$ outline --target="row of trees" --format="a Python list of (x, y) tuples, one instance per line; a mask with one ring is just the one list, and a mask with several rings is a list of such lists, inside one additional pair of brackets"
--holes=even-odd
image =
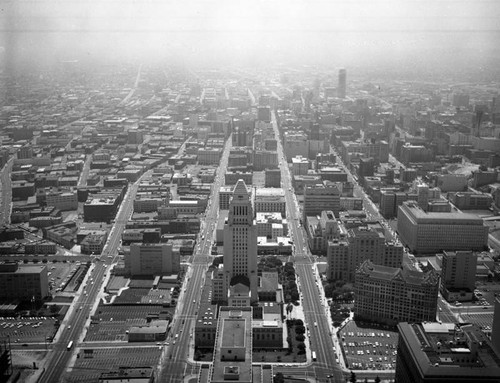
[(258, 266), (258, 272), (267, 271), (278, 271), (279, 282), (283, 285), (284, 294), (285, 298), (285, 302), (295, 302), (299, 300), (299, 295), (298, 288), (296, 282), (296, 276), (294, 267), (292, 262), (286, 262), (283, 266), (283, 263), (278, 257), (274, 256), (262, 257)]

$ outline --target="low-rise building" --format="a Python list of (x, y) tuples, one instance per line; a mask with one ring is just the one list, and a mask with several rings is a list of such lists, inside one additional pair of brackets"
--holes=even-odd
[(255, 197), (254, 201), (255, 207), (255, 212), (280, 212), (284, 216), (286, 216), (286, 206), (285, 193), (282, 188), (259, 188), (255, 190)]
[(145, 192), (138, 192), (133, 202), (134, 213), (145, 213), (156, 212), (160, 206), (166, 203), (167, 199), (167, 195), (163, 193)]
[(215, 341), (214, 354), (212, 369), (212, 375), (209, 382), (216, 383), (223, 383), (229, 380), (237, 380), (243, 383), (249, 383), (253, 382), (252, 364), (252, 307), (221, 307), (219, 313), (219, 323)]
[(106, 243), (108, 236), (108, 232), (102, 232), (100, 233), (92, 233), (88, 235), (82, 240), (81, 244), (81, 254), (91, 254), (100, 255), (102, 252)]
[(147, 367), (120, 367), (116, 370), (106, 372), (102, 372), (99, 377), (98, 383), (130, 382), (133, 383), (153, 383), (155, 379), (154, 369)]
[[(275, 239), (279, 235), (281, 237), (288, 235), (288, 227), (287, 220), (283, 218), (282, 214), (279, 212), (257, 212), (255, 221), (257, 229), (257, 236), (264, 236)], [(278, 226), (274, 226), (274, 231), (273, 229), (273, 225), (280, 225), (281, 229), (280, 231)]]
[(83, 206), (84, 220), (87, 222), (91, 222), (95, 221), (100, 222), (110, 222), (115, 216), (119, 206), (121, 199), (117, 196), (109, 196), (107, 197), (104, 196), (100, 197), (91, 197), (85, 202)]
[(483, 209), (485, 210), (489, 208), (493, 202), (492, 196), (488, 194), (468, 192), (460, 192), (456, 193), (450, 193), (449, 200), (459, 209), (463, 210), (472, 209), (479, 210)]
[(61, 211), (78, 210), (78, 203), (77, 194), (76, 190), (51, 190), (46, 192), (45, 201), (47, 206), (53, 206)]
[(56, 243), (70, 250), (76, 243), (76, 239), (77, 227), (75, 222), (68, 222), (45, 228), (42, 229), (44, 239), (46, 239)]
[(148, 342), (163, 341), (166, 339), (166, 335), (168, 327), (168, 321), (164, 320), (155, 320), (150, 323), (146, 326), (134, 326), (130, 327), (128, 335), (128, 342)]
[(163, 243), (155, 244), (142, 244), (132, 243), (130, 247), (130, 252), (125, 255), (125, 273), (134, 276), (138, 276), (143, 275), (147, 276), (160, 275), (168, 275), (178, 273), (180, 269), (180, 257), (178, 253), (174, 254), (172, 250), (172, 245)]
[(52, 242), (44, 240), (39, 241), (25, 244), (25, 253), (28, 254), (56, 254), (57, 250), (56, 244)]

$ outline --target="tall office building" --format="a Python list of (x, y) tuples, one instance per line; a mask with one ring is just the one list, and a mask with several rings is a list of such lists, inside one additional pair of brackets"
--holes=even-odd
[(401, 266), (403, 259), (403, 246), (396, 242), (390, 242), (386, 241), (383, 229), (379, 223), (347, 229), (344, 225), (339, 228), (341, 238), (337, 239), (329, 239), (327, 246), (327, 275), (330, 280), (338, 280), (353, 281), (355, 277), (355, 273), (358, 267), (366, 260), (371, 260), (374, 264), (397, 268)]
[(340, 191), (337, 184), (329, 181), (323, 181), (325, 182), (306, 186), (305, 185), (304, 192), (303, 219), (305, 220), (308, 215), (321, 215), (321, 212), (325, 210), (331, 210), (337, 217), (340, 209)]
[(452, 323), (399, 323), (398, 328), (399, 336), (397, 354), (396, 372), (395, 376), (398, 383), (433, 383), (442, 382), (465, 383), (498, 383), (500, 375), (500, 353), (496, 351), (491, 342), (478, 326), (469, 324), (459, 325)]
[(436, 319), (437, 303), (439, 288), (439, 274), (433, 270), (425, 272), (410, 269), (406, 266), (396, 268), (377, 265), (368, 260), (363, 262), (356, 272), (354, 289), (356, 298), (353, 311), (355, 320), (370, 321), (393, 325), (403, 321), (412, 322), (432, 321)]
[(338, 97), (341, 98), (345, 98), (346, 96), (346, 69), (340, 69), (338, 75)]
[(406, 201), (399, 207), (398, 214), (398, 231), (401, 241), (413, 252), (419, 254), (429, 254), (436, 253), (446, 250), (463, 250), (482, 251), (487, 248), (488, 238), (488, 227), (484, 225), (483, 220), (475, 215), (458, 212), (426, 212), (422, 210), (416, 201)]
[(253, 302), (258, 300), (257, 288), (258, 284), (257, 265), (257, 233), (255, 224), (250, 190), (247, 189), (244, 181), (240, 179), (236, 184), (230, 202), (228, 219), (224, 229), (224, 291), (228, 291), (231, 287), (239, 284), (247, 287), (250, 295), (250, 300)]
[(471, 251), (456, 251), (458, 252), (445, 251), (442, 258), (441, 279), (441, 290), (443, 295), (447, 300), (452, 302), (466, 300), (472, 300), (472, 296), (475, 288), (477, 261), (477, 255)]

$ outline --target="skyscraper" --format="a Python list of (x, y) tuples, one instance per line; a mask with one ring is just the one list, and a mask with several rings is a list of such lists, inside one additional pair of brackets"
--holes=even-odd
[(240, 179), (236, 184), (230, 202), (228, 220), (224, 229), (224, 259), (225, 291), (227, 292), (230, 287), (239, 284), (247, 286), (249, 290), (251, 302), (258, 300), (257, 289), (258, 280), (257, 269), (257, 233), (254, 221), (253, 209), (250, 191), (247, 188), (244, 181)]
[(338, 97), (343, 99), (344, 98), (346, 97), (346, 69), (341, 69), (339, 70), (338, 79)]

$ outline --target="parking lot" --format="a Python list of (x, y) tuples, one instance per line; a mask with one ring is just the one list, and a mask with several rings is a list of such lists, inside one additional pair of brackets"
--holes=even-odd
[(78, 268), (80, 264), (79, 262), (75, 263), (69, 263), (57, 262), (55, 263), (47, 263), (47, 265), (49, 284), (52, 288), (50, 292), (55, 293), (62, 290), (70, 279), (73, 274)]
[(398, 338), (398, 333), (391, 329), (380, 327), (369, 327), (353, 321), (349, 321), (346, 326), (339, 331), (339, 338), (346, 363), (348, 368), (353, 369), (365, 370), (367, 369), (390, 370), (395, 369)]
[(51, 317), (21, 317), (17, 318), (11, 317), (0, 317), (0, 337), (5, 338), (10, 337), (11, 342), (24, 344), (35, 343), (45, 343), (47, 338), (53, 338), (57, 329), (55, 325), (55, 320)]
[(116, 369), (121, 366), (134, 367), (157, 366), (161, 351), (158, 347), (137, 347), (133, 348), (117, 349), (118, 348), (94, 349), (91, 358), (85, 357), (82, 350), (79, 351), (80, 357), (76, 359), (75, 365), (67, 381), (70, 382), (96, 382), (101, 372)]
[(146, 325), (148, 316), (159, 316), (160, 312), (165, 311), (164, 307), (160, 305), (131, 306), (105, 305), (100, 304), (98, 308), (85, 337), (85, 341), (94, 341), (98, 342), (113, 341), (121, 341), (126, 342), (128, 338), (127, 331), (133, 326), (142, 326)]

